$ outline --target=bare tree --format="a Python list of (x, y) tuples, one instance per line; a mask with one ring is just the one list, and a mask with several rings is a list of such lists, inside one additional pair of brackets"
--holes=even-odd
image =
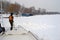
[(16, 4), (11, 4), (7, 7), (7, 11), (10, 12), (18, 12), (20, 10), (20, 6)]

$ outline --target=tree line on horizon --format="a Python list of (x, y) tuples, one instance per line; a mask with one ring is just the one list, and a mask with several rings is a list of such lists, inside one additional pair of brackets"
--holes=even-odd
[(35, 8), (36, 7), (32, 7), (28, 8), (24, 7), (24, 5), (20, 5), (19, 3), (11, 3), (7, 1), (0, 1), (0, 11), (1, 9), (1, 5), (2, 3), (2, 8), (3, 10), (1, 11), (5, 11), (3, 12), (8, 13), (9, 11), (9, 13), (13, 12), (17, 14), (22, 13), (24, 13), (36, 15), (43, 14), (41, 15), (45, 14), (49, 14), (46, 12), (46, 9), (41, 9), (40, 7), (37, 11)]

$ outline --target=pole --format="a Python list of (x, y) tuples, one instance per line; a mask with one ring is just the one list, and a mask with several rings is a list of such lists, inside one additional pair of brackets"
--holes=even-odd
[(3, 23), (3, 19), (2, 12), (3, 12), (2, 7), (3, 3), (2, 5), (3, 0), (1, 0), (1, 21), (2, 19), (1, 23), (4, 27)]

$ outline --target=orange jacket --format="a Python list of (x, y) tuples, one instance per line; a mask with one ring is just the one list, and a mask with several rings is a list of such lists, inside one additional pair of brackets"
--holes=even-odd
[(9, 20), (13, 21), (13, 16), (9, 16)]

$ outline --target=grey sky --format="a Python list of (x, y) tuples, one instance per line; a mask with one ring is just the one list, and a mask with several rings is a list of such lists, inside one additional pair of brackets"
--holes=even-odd
[(9, 1), (13, 2), (17, 1), (15, 2), (21, 3), (19, 4), (26, 6), (24, 7), (28, 7), (35, 6), (36, 9), (41, 8), (43, 9), (44, 8), (48, 11), (53, 11), (60, 12), (60, 7), (59, 3), (60, 5), (60, 0), (9, 0)]

